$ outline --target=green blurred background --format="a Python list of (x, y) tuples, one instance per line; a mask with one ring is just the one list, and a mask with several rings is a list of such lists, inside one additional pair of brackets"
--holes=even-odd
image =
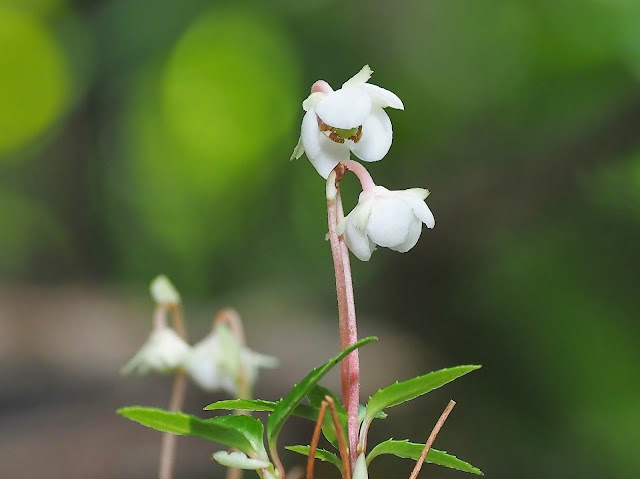
[[(159, 436), (112, 415), (115, 407), (136, 402), (165, 404), (167, 380), (118, 378), (117, 369), (145, 338), (151, 304), (145, 289), (156, 273), (167, 273), (182, 292), (196, 332), (204, 332), (215, 308), (231, 301), (245, 316), (254, 348), (292, 362), (318, 363), (335, 352), (335, 293), (326, 230), (324, 183), (306, 159), (287, 161), (300, 133), (301, 104), (314, 80), (325, 79), (336, 88), (368, 62), (375, 72), (371, 82), (394, 91), (404, 101), (406, 112), (390, 111), (395, 141), (385, 161), (369, 165), (375, 180), (391, 189), (428, 187), (437, 225), (406, 255), (379, 249), (369, 263), (353, 262), (361, 329), (382, 339), (363, 355), (379, 365), (396, 356), (404, 358), (398, 370), (381, 372), (364, 362), (365, 395), (392, 380), (454, 364), (481, 363), (485, 368), (410, 407), (403, 407), (371, 434), (423, 441), (450, 396), (459, 402), (435, 446), (452, 451), (496, 478), (638, 478), (640, 469), (640, 124), (640, 3), (636, 0), (552, 0), (302, 1), (0, 0), (0, 445), (0, 477), (153, 477)], [(209, 446), (191, 443), (191, 456), (178, 464), (183, 477), (222, 477), (221, 469), (208, 461)], [(262, 394), (276, 399), (305, 372), (285, 368), (267, 378)], [(412, 464), (383, 458), (371, 469), (373, 477), (408, 477)], [(348, 177), (344, 185), (345, 209), (354, 206), (357, 184)], [(455, 478), (464, 474), (430, 467), (422, 473), (434, 478)], [(195, 412), (212, 399), (194, 394), (189, 405)], [(298, 442), (308, 441), (311, 425), (300, 423)]]

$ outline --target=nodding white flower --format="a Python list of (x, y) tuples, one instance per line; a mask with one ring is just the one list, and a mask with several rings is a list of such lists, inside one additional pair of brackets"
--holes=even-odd
[(172, 329), (165, 325), (159, 325), (154, 327), (147, 341), (130, 361), (122, 368), (121, 373), (126, 374), (134, 372), (141, 374), (145, 374), (151, 371), (161, 373), (172, 373), (181, 366), (188, 356), (190, 352), (190, 346)]
[(238, 396), (244, 381), (244, 386), (251, 388), (256, 381), (259, 368), (272, 368), (277, 366), (278, 362), (276, 358), (257, 353), (240, 343), (226, 324), (221, 323), (214, 326), (212, 332), (193, 347), (189, 356), (185, 362), (185, 369), (194, 382), (204, 389), (210, 391), (223, 390), (234, 396)]
[(401, 252), (405, 252), (411, 249), (417, 242), (420, 236), (423, 222), (429, 229), (435, 226), (434, 216), (424, 201), (429, 194), (428, 190), (419, 188), (397, 191), (391, 191), (381, 186), (374, 186), (363, 191), (360, 195), (358, 204), (338, 225), (338, 234), (344, 235), (345, 242), (354, 255), (362, 261), (368, 261), (377, 245)]
[(367, 82), (373, 72), (367, 64), (358, 73), (342, 85), (341, 89), (333, 91), (327, 82), (320, 80), (313, 85), (310, 96), (303, 102), (303, 108), (306, 112), (303, 119), (300, 139), (290, 159), (299, 158), (304, 152), (320, 175), (326, 179), (331, 170), (340, 162), (350, 159), (350, 150), (363, 161), (379, 161), (387, 154), (392, 142), (392, 127), (391, 122), (384, 108), (404, 109), (402, 101), (392, 92)]
[(353, 479), (368, 479), (368, 474), (365, 456), (364, 454), (360, 454), (357, 459), (355, 463), (352, 475)]
[(226, 467), (249, 470), (255, 470), (267, 468), (272, 464), (267, 461), (257, 459), (249, 458), (245, 453), (236, 451), (233, 452), (221, 451), (212, 454), (212, 458), (222, 465)]

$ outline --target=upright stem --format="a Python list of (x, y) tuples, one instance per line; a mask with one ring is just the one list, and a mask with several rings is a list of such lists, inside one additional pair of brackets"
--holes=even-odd
[[(173, 475), (176, 453), (176, 444), (177, 436), (171, 433), (164, 432), (162, 438), (159, 467), (159, 479), (171, 479)], [(174, 381), (169, 406), (169, 411), (179, 411), (183, 408), (186, 393), (187, 383), (187, 378), (184, 371), (178, 369), (174, 376)], [(155, 314), (165, 314), (167, 310), (171, 311), (174, 329), (185, 341), (187, 340), (185, 323), (180, 308), (177, 304), (170, 304), (167, 309), (167, 305), (159, 305)]]
[[(340, 344), (342, 350), (357, 341), (357, 332), (354, 297), (350, 266), (348, 255), (348, 250), (343, 238), (338, 236), (337, 231), (338, 222), (343, 218), (343, 209), (336, 181), (336, 171), (334, 170), (329, 177), (327, 185), (327, 203), (329, 236), (335, 272), (339, 320)], [(359, 356), (357, 350), (349, 354), (341, 363), (342, 395), (348, 417), (348, 431), (350, 464), (352, 469), (357, 458), (357, 450), (358, 428), (357, 420), (359, 400)], [(340, 174), (344, 174), (344, 166)], [(337, 170), (341, 168), (338, 164)]]

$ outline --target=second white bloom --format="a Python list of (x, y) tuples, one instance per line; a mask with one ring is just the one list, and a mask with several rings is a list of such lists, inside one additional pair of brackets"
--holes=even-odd
[(397, 191), (391, 191), (381, 186), (376, 186), (361, 193), (357, 205), (338, 226), (338, 234), (344, 235), (345, 241), (352, 253), (362, 261), (368, 261), (377, 245), (401, 252), (405, 252), (411, 249), (417, 242), (421, 234), (423, 222), (429, 229), (435, 226), (435, 218), (424, 200), (429, 194), (428, 190), (419, 188)]

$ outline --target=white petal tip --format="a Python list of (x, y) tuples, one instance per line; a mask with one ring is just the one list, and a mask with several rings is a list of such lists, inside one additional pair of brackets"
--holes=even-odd
[(180, 296), (177, 290), (165, 275), (158, 275), (152, 282), (150, 286), (150, 292), (155, 302), (159, 304), (176, 304), (180, 303)]
[(355, 75), (343, 84), (343, 88), (347, 88), (359, 85), (367, 82), (370, 78), (373, 72), (367, 63), (356, 75)]

